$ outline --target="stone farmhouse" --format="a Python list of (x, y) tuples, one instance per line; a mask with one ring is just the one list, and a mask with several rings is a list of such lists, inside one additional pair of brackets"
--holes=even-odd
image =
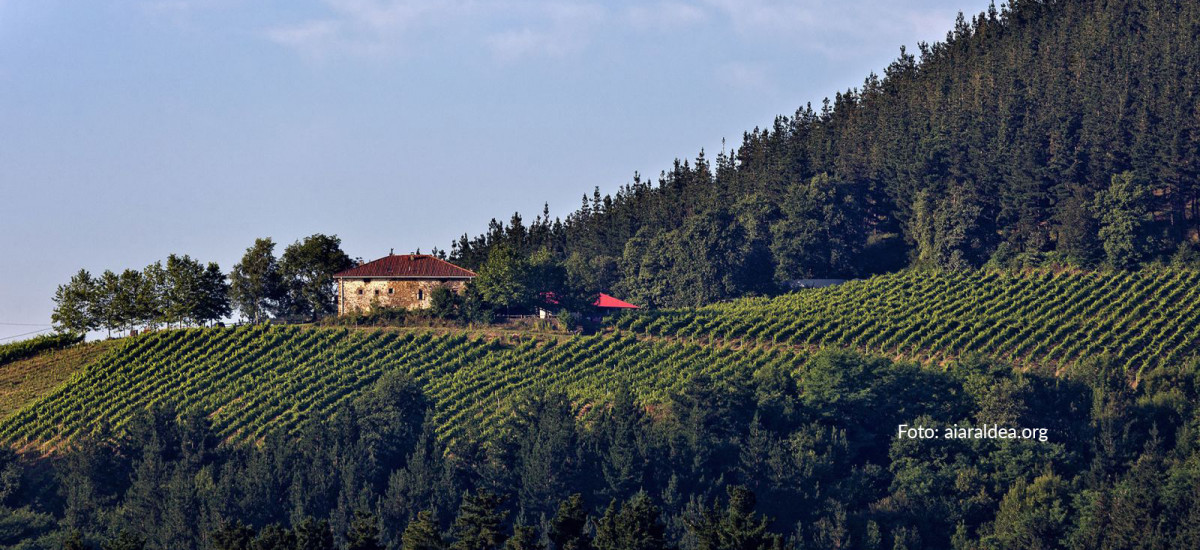
[(358, 311), (367, 312), (374, 306), (410, 309), (425, 309), (431, 306), (431, 293), (435, 288), (444, 287), (461, 294), (470, 280), (476, 277), (476, 273), (430, 255), (420, 254), (400, 255), (390, 254), (385, 257), (338, 273), (333, 276), (337, 286), (337, 315), (346, 315)]

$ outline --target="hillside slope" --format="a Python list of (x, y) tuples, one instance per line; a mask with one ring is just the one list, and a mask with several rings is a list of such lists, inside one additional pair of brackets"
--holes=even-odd
[(154, 405), (168, 405), (182, 412), (195, 409), (208, 413), (220, 435), (233, 440), (255, 440), (275, 431), (299, 430), (309, 418), (326, 418), (388, 371), (406, 371), (422, 384), (436, 407), (435, 419), (444, 435), (453, 437), (474, 426), (486, 431), (522, 389), (537, 386), (563, 391), (579, 403), (594, 401), (625, 386), (644, 401), (658, 399), (696, 373), (721, 377), (773, 365), (794, 370), (805, 355), (790, 351), (738, 350), (728, 347), (637, 340), (624, 334), (577, 337), (564, 341), (531, 339), (512, 345), (462, 334), (402, 333), (391, 331), (254, 326), (237, 328), (166, 331), (129, 339), (37, 402), (27, 406), (4, 422), (0, 435), (7, 442), (51, 449), (70, 439), (100, 433), (107, 427), (119, 428), (136, 413)]
[(1135, 372), (1181, 361), (1197, 352), (1200, 337), (1200, 272), (1188, 269), (1159, 269), (1128, 272), (983, 271), (939, 274), (909, 271), (768, 299), (746, 299), (695, 309), (666, 310), (622, 317), (614, 324), (619, 328), (649, 335), (696, 339), (734, 339), (798, 346), (834, 346), (926, 361), (951, 359), (973, 351), (1025, 366), (1054, 368), (1101, 354), (1109, 354)]
[(466, 330), (444, 334), (417, 331), (361, 330), (269, 326), (162, 331), (110, 344), (111, 350), (38, 400), (27, 404), (0, 424), (0, 439), (18, 446), (52, 449), (74, 438), (118, 428), (147, 406), (162, 405), (207, 413), (222, 436), (235, 441), (258, 440), (274, 432), (295, 432), (309, 419), (326, 417), (389, 371), (410, 372), (436, 404), (435, 420), (444, 436), (454, 437), (472, 430), (489, 431), (523, 389), (538, 387), (563, 391), (582, 408), (625, 387), (644, 403), (658, 402), (694, 374), (705, 374), (719, 379), (751, 375), (764, 367), (800, 372), (811, 348), (840, 347), (926, 362), (944, 362), (971, 351), (1032, 368), (1059, 369), (1073, 362), (1106, 353), (1125, 366), (1131, 377), (1156, 366), (1179, 363), (1194, 355), (1200, 342), (1200, 273), (1187, 270), (1155, 270), (1131, 273), (1059, 272), (941, 274), (905, 272), (777, 298), (744, 300), (698, 309), (664, 311), (621, 317), (607, 334), (563, 338), (520, 337), (512, 344)]
[(5, 418), (28, 403), (42, 397), (69, 378), (74, 373), (113, 348), (115, 341), (103, 341), (77, 345), (67, 349), (55, 350), (42, 352), (34, 356), (0, 365), (0, 418)]

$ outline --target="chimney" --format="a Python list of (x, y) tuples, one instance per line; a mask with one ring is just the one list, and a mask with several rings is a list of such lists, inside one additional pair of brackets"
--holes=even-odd
[(394, 248), (391, 248), (389, 251), (389, 256), (394, 255)]

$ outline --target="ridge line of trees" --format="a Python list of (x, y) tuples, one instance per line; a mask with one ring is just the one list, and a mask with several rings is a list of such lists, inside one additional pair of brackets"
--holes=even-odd
[(713, 158), (701, 150), (694, 160), (678, 160), (654, 180), (638, 174), (613, 194), (603, 196), (597, 188), (566, 220), (550, 219), (548, 208), (529, 225), (517, 213), (507, 223), (493, 219), (484, 234), (459, 238), (449, 257), (469, 269), (484, 265), (495, 247), (511, 247), (523, 256), (544, 248), (574, 276), (649, 307), (694, 306), (721, 299), (774, 293), (793, 279), (861, 277), (909, 266), (942, 269), (1044, 265), (1131, 268), (1150, 262), (1200, 263), (1200, 40), (1200, 3), (1169, 0), (1016, 0), (969, 17), (961, 15), (942, 43), (920, 43), (917, 52), (905, 51), (879, 75), (870, 74), (861, 85), (743, 134), (740, 145)]
[(229, 317), (235, 308), (253, 322), (261, 322), (269, 316), (313, 320), (334, 311), (333, 274), (351, 267), (355, 264), (342, 250), (339, 237), (316, 234), (287, 246), (278, 261), (274, 255), (274, 242), (269, 238), (257, 239), (227, 277), (215, 261), (203, 264), (187, 255), (170, 254), (165, 262), (154, 262), (141, 270), (127, 269), (118, 274), (108, 269), (97, 277), (82, 268), (68, 282), (58, 287), (53, 298), (56, 305), (51, 319), (59, 331), (81, 333), (102, 329), (110, 332), (131, 331), (139, 327), (154, 329), (161, 327), (206, 326)]

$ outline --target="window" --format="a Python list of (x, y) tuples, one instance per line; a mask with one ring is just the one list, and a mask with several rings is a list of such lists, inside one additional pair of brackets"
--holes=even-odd
[(394, 288), (388, 288), (388, 293), (389, 295), (394, 293)]
[(361, 289), (357, 289), (357, 293), (358, 295), (362, 295), (364, 293), (363, 290), (364, 289), (359, 288)]
[(374, 290), (374, 296), (379, 296), (380, 293), (378, 289)]
[(418, 300), (423, 300), (423, 291), (424, 290), (420, 289), (418, 291)]

